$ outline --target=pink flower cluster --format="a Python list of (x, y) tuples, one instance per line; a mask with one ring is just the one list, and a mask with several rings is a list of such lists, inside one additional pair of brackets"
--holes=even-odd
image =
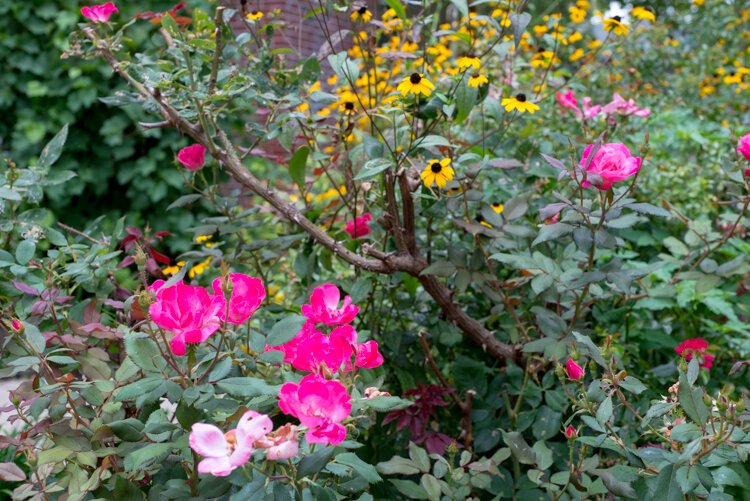
[(212, 282), (213, 295), (203, 287), (187, 285), (180, 281), (169, 287), (164, 287), (166, 281), (158, 280), (148, 288), (155, 296), (155, 300), (149, 307), (149, 314), (154, 324), (174, 334), (169, 344), (172, 351), (176, 356), (185, 356), (187, 343), (197, 344), (205, 341), (222, 326), (224, 322), (240, 325), (247, 321), (260, 306), (265, 298), (265, 290), (261, 280), (239, 273), (232, 273), (228, 275), (232, 290), (228, 305), (223, 290), (221, 277)]
[(601, 114), (608, 116), (616, 115), (627, 116), (636, 116), (642, 118), (647, 118), (650, 114), (650, 108), (639, 108), (633, 99), (625, 100), (619, 93), (614, 93), (612, 101), (604, 105), (593, 105), (590, 97), (584, 97), (582, 100), (581, 108), (578, 107), (578, 101), (573, 91), (569, 90), (565, 93), (557, 92), (555, 98), (562, 114), (566, 110), (571, 110), (577, 117), (585, 119), (592, 119)]
[[(352, 304), (349, 296), (345, 296), (342, 303), (339, 289), (334, 284), (326, 284), (314, 289), (309, 303), (302, 306), (301, 311), (308, 319), (298, 334), (290, 341), (280, 346), (266, 348), (284, 353), (284, 361), (299, 370), (310, 373), (298, 383), (287, 383), (282, 386), (279, 395), (281, 412), (297, 417), (307, 429), (306, 438), (309, 443), (338, 444), (346, 438), (346, 428), (340, 423), (351, 414), (350, 398), (345, 386), (336, 380), (329, 380), (323, 376), (361, 368), (373, 368), (382, 365), (383, 358), (375, 341), (357, 343), (357, 332), (349, 323), (353, 321), (360, 308)], [(319, 323), (333, 328), (328, 335), (316, 327)]]
[(579, 163), (580, 167), (584, 169), (588, 175), (593, 174), (601, 178), (601, 182), (592, 183), (589, 179), (583, 180), (581, 184), (584, 188), (594, 185), (598, 189), (604, 191), (610, 189), (615, 182), (622, 181), (637, 173), (640, 169), (642, 161), (640, 157), (633, 157), (627, 147), (621, 143), (605, 143), (600, 146), (592, 156), (593, 145), (587, 146)]
[(715, 356), (706, 352), (709, 346), (709, 343), (701, 338), (693, 338), (681, 342), (675, 349), (675, 351), (689, 361), (697, 356), (700, 363), (700, 367), (710, 369)]
[(283, 426), (271, 433), (273, 425), (269, 417), (250, 410), (241, 417), (236, 428), (224, 433), (216, 426), (203, 423), (194, 423), (189, 438), (189, 445), (197, 453), (205, 458), (198, 465), (198, 473), (207, 473), (217, 476), (227, 476), (236, 468), (247, 463), (253, 453), (257, 449), (267, 449), (266, 458), (273, 460), (287, 459), (295, 456), (298, 451), (297, 428), (288, 424)]
[(107, 2), (106, 4), (87, 6), (81, 8), (81, 14), (86, 18), (97, 23), (105, 23), (109, 21), (109, 19), (113, 13), (120, 13), (113, 2)]

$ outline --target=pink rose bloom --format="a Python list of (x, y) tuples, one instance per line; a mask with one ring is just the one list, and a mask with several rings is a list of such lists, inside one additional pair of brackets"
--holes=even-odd
[(746, 160), (750, 161), (750, 133), (749, 133), (739, 139), (739, 147), (737, 147), (737, 152), (739, 152)]
[(120, 13), (113, 2), (107, 2), (106, 4), (96, 5), (89, 7), (81, 7), (81, 14), (86, 18), (97, 23), (104, 23), (109, 21), (110, 16), (114, 13)]
[(571, 379), (576, 381), (581, 380), (584, 374), (584, 369), (571, 359), (568, 359), (567, 363), (565, 368), (567, 376)]
[(567, 425), (569, 426), (565, 429), (565, 434), (566, 438), (571, 439), (576, 438), (577, 436), (577, 432), (575, 428), (571, 425)]
[(314, 322), (308, 320), (294, 338), (284, 344), (277, 346), (266, 346), (265, 351), (281, 351), (284, 355), (284, 363), (292, 364), (296, 360), (299, 349), (303, 341), (314, 335), (317, 330)]
[(356, 217), (353, 221), (348, 221), (345, 226), (344, 231), (348, 233), (353, 240), (367, 235), (371, 233), (371, 230), (368, 223), (371, 221), (371, 213), (366, 213), (361, 216)]
[(224, 293), (221, 286), (222, 278), (216, 278), (212, 283), (213, 292), (216, 297), (221, 298), (223, 305), (220, 314), (221, 319), (236, 325), (240, 325), (247, 321), (260, 306), (266, 297), (266, 293), (261, 279), (252, 277), (239, 273), (231, 273), (229, 276), (232, 286), (232, 291), (229, 301), (228, 316)]
[(254, 447), (267, 449), (266, 453), (266, 457), (271, 460), (277, 460), (288, 459), (296, 456), (299, 449), (299, 445), (297, 437), (298, 431), (298, 427), (291, 424), (287, 423), (265, 437), (255, 442)]
[(206, 148), (199, 144), (194, 144), (190, 146), (182, 148), (177, 155), (177, 159), (188, 171), (196, 171), (202, 168), (205, 164)]
[(308, 443), (319, 443), (336, 445), (342, 442), (346, 437), (346, 428), (339, 423), (349, 416), (352, 408), (349, 395), (343, 384), (336, 380), (327, 380), (318, 374), (310, 374), (302, 379), (299, 384), (291, 383), (285, 383), (281, 388), (279, 394), (279, 407), (285, 414), (297, 417), (303, 425), (308, 428), (306, 435)]
[(11, 322), (11, 327), (15, 333), (21, 333), (24, 329), (24, 324), (18, 319), (14, 318)]
[(236, 429), (228, 431), (225, 435), (217, 426), (201, 423), (194, 423), (189, 438), (189, 446), (197, 453), (205, 457), (198, 465), (198, 472), (203, 474), (209, 473), (215, 476), (227, 476), (236, 468), (245, 464), (250, 458), (254, 450), (253, 444), (272, 430), (273, 425), (268, 416), (259, 414), (253, 411), (247, 411), (240, 420)]
[(582, 102), (583, 114), (586, 119), (591, 119), (595, 117), (600, 113), (602, 108), (600, 105), (596, 105), (592, 106), (591, 104), (592, 100), (590, 97), (583, 97)]
[(149, 314), (156, 325), (174, 334), (170, 346), (174, 354), (178, 356), (184, 356), (186, 352), (186, 343), (202, 343), (221, 327), (220, 313), (222, 306), (222, 301), (211, 295), (202, 287), (186, 285), (181, 281), (172, 286), (164, 288), (164, 281), (159, 280), (150, 286), (149, 290), (156, 293), (156, 301), (149, 306)]
[(329, 336), (315, 329), (303, 332), (303, 338), (299, 343), (296, 349), (296, 355), (291, 363), (298, 370), (317, 373), (327, 368), (331, 372), (336, 373), (345, 362), (351, 365), (351, 358), (353, 351), (353, 347), (357, 339), (357, 333), (349, 324), (334, 329)]
[[(584, 151), (583, 156), (578, 164), (589, 173), (594, 173), (601, 177), (602, 181), (601, 186), (596, 186), (596, 188), (603, 191), (611, 188), (612, 184), (623, 180), (637, 173), (641, 166), (641, 158), (631, 156), (630, 152), (624, 144), (620, 143), (603, 143), (589, 162), (589, 157), (594, 146), (589, 144)], [(593, 185), (585, 179), (582, 184), (584, 188)]]
[(363, 368), (374, 368), (383, 364), (384, 360), (379, 350), (378, 343), (372, 340), (364, 343), (358, 344), (355, 347), (356, 353), (355, 366)]
[(350, 323), (356, 316), (359, 310), (358, 306), (351, 304), (350, 296), (345, 296), (343, 303), (339, 309), (340, 292), (337, 286), (332, 284), (325, 284), (314, 289), (310, 299), (310, 304), (301, 305), (301, 313), (314, 322), (329, 325), (342, 325)]
[(709, 343), (701, 338), (693, 338), (681, 342), (675, 349), (675, 351), (689, 361), (693, 359), (694, 356), (697, 356), (700, 362), (699, 366), (710, 369), (712, 366), (712, 362), (716, 356), (706, 353), (709, 346)]
[(554, 95), (557, 102), (561, 109), (560, 112), (563, 113), (565, 109), (571, 109), (579, 118), (582, 116), (581, 112), (578, 108), (578, 102), (573, 91), (569, 89), (565, 94), (558, 92)]
[(622, 96), (617, 93), (613, 93), (613, 101), (609, 103), (602, 108), (602, 110), (606, 115), (618, 114), (626, 116), (633, 115), (643, 118), (647, 118), (650, 114), (650, 109), (646, 108), (642, 109), (638, 107), (632, 98), (626, 101)]

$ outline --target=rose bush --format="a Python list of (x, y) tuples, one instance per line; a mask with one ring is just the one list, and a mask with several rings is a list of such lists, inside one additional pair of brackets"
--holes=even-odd
[(177, 130), (192, 146), (167, 152), (189, 189), (169, 209), (187, 213), (199, 204), (213, 212), (190, 227), (169, 228), (195, 244), (173, 260), (153, 248), (165, 234), (118, 224), (105, 235), (97, 221), (82, 230), (58, 224), (38, 193), (69, 178), (55, 169), (69, 131), (64, 128), (28, 167), (8, 160), (2, 168), (0, 238), (3, 351), (1, 375), (23, 378), (2, 411), (19, 430), (0, 437), (8, 452), (0, 472), (18, 499), (504, 499), (744, 499), (748, 492), (748, 276), (750, 250), (744, 240), (750, 195), (746, 149), (748, 103), (736, 97), (748, 91), (747, 37), (726, 35), (750, 19), (750, 11), (735, 1), (601, 12), (584, 0), (557, 11), (528, 2), (442, 2), (414, 5), (389, 0), (386, 5), (322, 3), (305, 11), (328, 39), (317, 55), (293, 57), (273, 44), (274, 33), (284, 27), (283, 13), (239, 5), (182, 6), (137, 17), (152, 19), (151, 46), (138, 46), (127, 39), (134, 24), (109, 4), (83, 10), (66, 55), (105, 61), (130, 90), (110, 104), (144, 109), (154, 129)]

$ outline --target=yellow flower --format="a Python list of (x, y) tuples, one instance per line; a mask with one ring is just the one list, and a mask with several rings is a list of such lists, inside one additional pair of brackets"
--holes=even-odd
[(263, 12), (255, 10), (247, 14), (246, 18), (250, 21), (255, 22), (259, 20), (263, 17)]
[(472, 67), (476, 70), (480, 69), (481, 62), (479, 58), (467, 56), (462, 56), (457, 61), (457, 65), (460, 71), (464, 71)]
[(656, 20), (654, 12), (650, 8), (646, 8), (639, 6), (637, 6), (632, 9), (631, 14), (636, 18), (642, 20), (646, 20), (651, 22), (655, 22)]
[(168, 266), (162, 269), (162, 272), (166, 275), (172, 276), (179, 272), (181, 268), (185, 264), (184, 261), (182, 261), (173, 266)]
[(494, 202), (496, 203), (491, 204), (491, 207), (495, 213), (500, 214), (504, 211), (504, 204), (503, 204), (499, 202)]
[(584, 50), (580, 48), (577, 48), (569, 57), (570, 62), (574, 62), (582, 58), (585, 54)]
[(537, 105), (528, 101), (525, 94), (521, 93), (517, 95), (518, 96), (503, 99), (500, 105), (504, 106), (506, 111), (510, 112), (514, 110), (518, 110), (520, 112), (527, 112), (532, 114), (541, 108)]
[(619, 36), (626, 36), (629, 32), (629, 28), (627, 25), (623, 24), (620, 16), (614, 16), (614, 17), (605, 19), (602, 21), (603, 25), (603, 29), (608, 32), (611, 32)]
[(586, 17), (586, 10), (576, 6), (570, 6), (569, 11), (570, 16), (572, 23), (579, 24), (584, 22)]
[(190, 278), (192, 278), (205, 272), (209, 266), (212, 260), (213, 259), (209, 256), (202, 262), (197, 264), (190, 270), (188, 274)]
[(577, 32), (572, 33), (567, 39), (568, 43), (574, 43), (579, 41), (583, 39), (583, 35), (579, 32), (575, 31)]
[(702, 6), (704, 4), (705, 0), (692, 0), (692, 3), (697, 6)]
[(447, 183), (453, 179), (455, 172), (450, 166), (451, 161), (450, 158), (443, 158), (441, 161), (435, 160), (431, 162), (425, 167), (420, 176), (428, 188), (435, 184), (441, 189), (445, 187)]
[(417, 95), (422, 94), (428, 97), (431, 95), (432, 89), (434, 89), (434, 85), (425, 78), (424, 75), (417, 73), (412, 73), (409, 77), (406, 78), (398, 85), (397, 89), (404, 98), (408, 94), (412, 94)]
[(476, 88), (484, 84), (488, 84), (488, 78), (482, 74), (478, 73), (470, 77), (467, 84), (471, 87)]
[(366, 6), (362, 6), (357, 9), (353, 11), (350, 17), (352, 21), (356, 21), (360, 20), (365, 23), (369, 22), (372, 17), (372, 14)]
[(553, 51), (547, 51), (540, 49), (532, 58), (530, 63), (532, 67), (537, 68), (548, 68), (552, 63), (559, 62), (558, 58), (555, 55)]

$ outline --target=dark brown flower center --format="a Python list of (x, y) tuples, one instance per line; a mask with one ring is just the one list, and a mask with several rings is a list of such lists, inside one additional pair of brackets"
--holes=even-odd
[(363, 7), (359, 8), (357, 12), (361, 15), (364, 15), (367, 11), (367, 7), (365, 6), (361, 6)]
[(439, 162), (435, 162), (431, 164), (430, 168), (432, 172), (436, 174), (442, 171), (442, 166)]
[(525, 94), (521, 93), (520, 93), (516, 96), (516, 100), (520, 102), (525, 102), (526, 100), (527, 99)]
[(347, 110), (353, 110), (354, 108), (354, 103), (352, 102), (347, 102), (344, 104), (344, 108)]
[(614, 17), (610, 18), (618, 23), (620, 23), (622, 19), (621, 16), (612, 16)]
[(422, 78), (420, 74), (416, 73), (413, 73), (410, 77), (410, 82), (415, 85), (420, 83)]

